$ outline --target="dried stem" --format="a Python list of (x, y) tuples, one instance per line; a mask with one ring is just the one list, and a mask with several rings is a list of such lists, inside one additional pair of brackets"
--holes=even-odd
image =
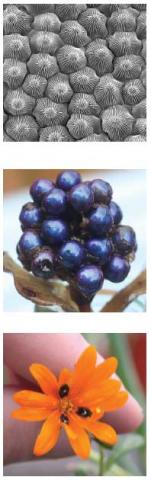
[(104, 312), (119, 312), (124, 311), (126, 307), (140, 295), (146, 293), (146, 271), (143, 271), (142, 273), (137, 276), (137, 278), (126, 287), (119, 292), (115, 294), (113, 298), (108, 302), (106, 304), (101, 311)]

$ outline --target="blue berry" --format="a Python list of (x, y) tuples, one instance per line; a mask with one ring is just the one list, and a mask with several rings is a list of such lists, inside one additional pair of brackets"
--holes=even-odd
[(65, 191), (68, 191), (73, 187), (79, 183), (80, 183), (81, 179), (81, 177), (79, 173), (73, 170), (68, 170), (62, 172), (57, 176), (56, 183), (57, 186)]
[(109, 209), (113, 219), (115, 225), (119, 224), (121, 221), (123, 217), (122, 211), (118, 204), (113, 201), (112, 200), (109, 206)]
[(49, 193), (44, 196), (43, 200), (42, 205), (47, 213), (51, 216), (57, 217), (65, 211), (66, 207), (66, 195), (64, 191), (57, 188), (53, 188)]
[(54, 220), (46, 220), (43, 222), (41, 230), (42, 234), (43, 237), (48, 245), (55, 245), (53, 246), (60, 244), (64, 242), (68, 239), (69, 235), (69, 232), (67, 224), (63, 221), (58, 219)]
[(93, 194), (89, 185), (84, 183), (81, 183), (74, 187), (73, 187), (69, 195), (69, 200), (71, 203), (71, 204), (76, 211), (83, 212), (87, 212), (92, 207), (94, 198), (93, 199)]
[(78, 272), (76, 278), (77, 287), (82, 295), (87, 298), (90, 299), (94, 296), (97, 291), (102, 288), (103, 283), (103, 279), (104, 279), (102, 270), (96, 266), (94, 265), (89, 265), (81, 268)]
[(122, 255), (127, 255), (135, 250), (136, 246), (136, 236), (134, 230), (131, 228), (132, 227), (120, 225), (122, 226), (118, 226), (118, 227), (113, 235), (112, 239), (115, 247), (118, 253), (119, 253)]
[(52, 181), (47, 179), (37, 179), (32, 185), (30, 189), (30, 193), (35, 202), (39, 203), (37, 204), (41, 203), (43, 196), (51, 191), (54, 186)]
[(26, 230), (22, 235), (18, 243), (17, 251), (26, 257), (31, 256), (36, 249), (40, 248), (43, 244), (43, 242), (39, 235), (39, 234), (34, 231), (30, 230)]
[(51, 249), (47, 247), (42, 247), (34, 256), (31, 263), (31, 269), (34, 275), (42, 278), (47, 279), (51, 278), (54, 274), (54, 255)]
[(85, 256), (84, 248), (83, 247), (79, 242), (72, 240), (73, 241), (69, 241), (62, 246), (59, 251), (59, 261), (61, 266), (66, 268), (69, 269), (74, 269), (79, 268), (83, 261)]
[(109, 210), (108, 206), (104, 205), (99, 205), (101, 206), (97, 207), (91, 211), (88, 218), (89, 218), (89, 227), (90, 231), (96, 235), (97, 237), (102, 236), (110, 231), (112, 227), (113, 221), (112, 217)]
[(94, 196), (94, 202), (96, 203), (100, 203), (109, 204), (110, 201), (112, 197), (113, 192), (111, 187), (109, 183), (101, 179), (96, 179), (91, 182), (91, 188), (93, 192)]
[(106, 263), (107, 263), (110, 258), (112, 253), (113, 253), (113, 247), (112, 243), (109, 238), (104, 238), (100, 239), (94, 238), (95, 239), (90, 239), (86, 244), (87, 250), (90, 255), (92, 255), (93, 259), (93, 261), (99, 262), (102, 265)]
[(20, 214), (19, 219), (22, 225), (27, 228), (31, 228), (38, 227), (41, 223), (43, 220), (43, 212), (41, 208), (35, 204), (31, 202), (29, 202), (23, 206)]
[(128, 261), (126, 259), (119, 255), (113, 255), (111, 259), (106, 266), (105, 265), (104, 272), (105, 278), (115, 283), (122, 282), (127, 276), (130, 270), (130, 265)]

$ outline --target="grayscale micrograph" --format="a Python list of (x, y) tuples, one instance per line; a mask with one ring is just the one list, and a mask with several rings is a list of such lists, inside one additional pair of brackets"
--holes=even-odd
[(82, 141), (99, 142), (146, 141), (146, 64), (145, 60), (146, 44), (146, 4), (107, 4), (10, 4), (4, 5), (4, 71), (3, 75), (4, 85), (4, 142), (37, 142), (68, 142)]

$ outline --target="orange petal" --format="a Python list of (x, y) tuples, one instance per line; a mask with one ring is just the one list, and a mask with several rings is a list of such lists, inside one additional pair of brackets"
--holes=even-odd
[(24, 390), (16, 393), (15, 394), (13, 397), (16, 402), (22, 406), (27, 407), (41, 407), (50, 408), (56, 404), (57, 403), (53, 396), (52, 397), (39, 392)]
[(38, 436), (35, 443), (33, 452), (36, 456), (40, 456), (45, 454), (49, 452), (55, 445), (57, 442), (59, 435), (60, 431), (60, 427), (59, 412), (52, 412), (47, 419), (43, 425), (39, 435)]
[[(93, 377), (91, 380), (91, 386), (96, 385), (97, 387), (101, 386), (102, 382), (103, 382), (109, 378), (116, 370), (118, 365), (118, 362), (116, 358), (114, 357), (110, 357), (101, 364), (96, 367), (94, 372)], [(88, 388), (88, 385), (87, 386)]]
[(124, 406), (128, 399), (128, 392), (124, 391), (120, 392), (115, 397), (107, 399), (104, 402), (104, 411), (107, 412), (113, 411), (120, 408)]
[(66, 384), (70, 385), (71, 380), (72, 376), (72, 372), (66, 368), (62, 369), (59, 375), (58, 386), (60, 389), (60, 386)]
[(117, 441), (117, 435), (114, 429), (109, 425), (105, 423), (99, 422), (90, 424), (85, 428), (94, 435), (94, 437), (101, 441), (101, 442), (106, 443), (110, 445), (114, 445)]
[(18, 420), (27, 421), (41, 421), (48, 417), (49, 414), (50, 416), (50, 408), (30, 408), (22, 407), (24, 408), (20, 408), (12, 412), (12, 418), (14, 418)]
[(56, 396), (57, 394), (58, 387), (58, 383), (56, 378), (54, 374), (45, 366), (40, 364), (32, 364), (29, 369), (32, 375), (37, 382), (40, 386), (41, 390), (47, 395), (52, 395)]
[(87, 459), (89, 457), (91, 448), (89, 437), (88, 435), (81, 426), (80, 427), (74, 419), (75, 418), (71, 418), (70, 420), (70, 424), (68, 425), (64, 425), (64, 428), (66, 432), (69, 439), (69, 441), (76, 455), (83, 459)]
[(82, 389), (87, 386), (86, 385), (87, 381), (93, 376), (97, 356), (96, 349), (94, 346), (89, 346), (82, 354), (76, 364), (73, 372), (72, 379), (71, 392), (71, 396), (75, 395), (79, 392), (82, 387)]
[(112, 380), (108, 380), (102, 384), (102, 387), (90, 389), (87, 391), (81, 394), (77, 395), (75, 399), (74, 400), (78, 405), (83, 406), (90, 406), (90, 408), (97, 404), (101, 404), (101, 402), (105, 400), (105, 399), (114, 395), (118, 392), (121, 386), (121, 382), (118, 380), (114, 380), (110, 379)]

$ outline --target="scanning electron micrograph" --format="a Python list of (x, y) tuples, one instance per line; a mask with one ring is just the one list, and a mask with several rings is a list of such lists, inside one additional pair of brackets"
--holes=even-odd
[(33, 141), (47, 142), (96, 141), (103, 142), (146, 141), (146, 64), (145, 60), (146, 44), (146, 4), (73, 4), (10, 4), (4, 5), (4, 69), (3, 77), (4, 83), (4, 141), (28, 142)]

